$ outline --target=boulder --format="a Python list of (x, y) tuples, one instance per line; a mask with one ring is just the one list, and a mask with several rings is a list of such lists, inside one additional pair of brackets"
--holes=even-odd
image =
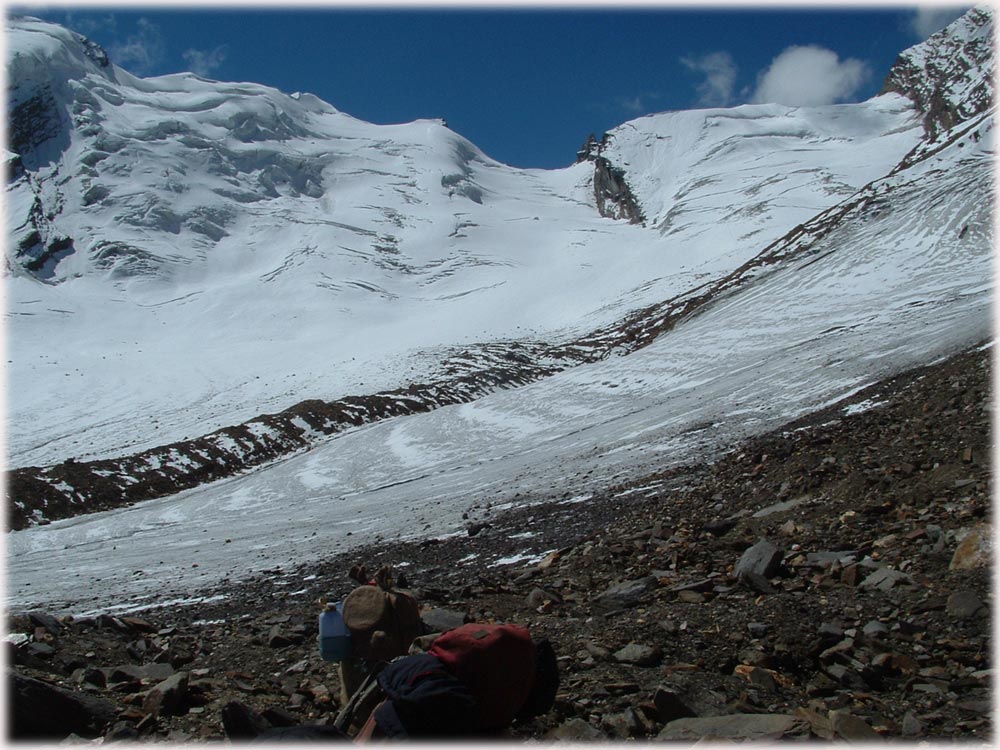
[(168, 663), (151, 663), (139, 666), (130, 664), (119, 666), (107, 671), (108, 682), (113, 683), (133, 680), (146, 681), (162, 681), (172, 676), (175, 672), (174, 668)]
[(622, 582), (608, 588), (594, 599), (594, 604), (601, 608), (608, 610), (631, 608), (635, 606), (649, 593), (658, 587), (658, 579), (654, 576), (648, 576), (643, 578)]
[(769, 691), (773, 692), (778, 689), (778, 684), (774, 675), (771, 671), (757, 666), (740, 664), (734, 668), (733, 674), (746, 680), (751, 684)]
[(59, 636), (64, 627), (62, 623), (53, 616), (47, 613), (38, 611), (40, 612), (32, 612), (28, 614), (29, 619), (34, 626), (43, 628), (54, 636)]
[(143, 710), (152, 715), (164, 714), (171, 715), (180, 713), (184, 706), (187, 696), (189, 677), (187, 672), (178, 672), (159, 683), (147, 692), (143, 704)]
[(102, 744), (108, 744), (114, 742), (132, 742), (140, 739), (140, 733), (133, 725), (125, 721), (118, 721), (104, 734)]
[(98, 628), (102, 628), (112, 629), (121, 633), (130, 634), (131, 628), (118, 618), (108, 614), (100, 614), (95, 621)]
[(602, 727), (612, 736), (625, 739), (638, 737), (644, 734), (644, 725), (635, 710), (631, 708), (627, 708), (622, 712), (604, 716), (601, 723)]
[(75, 670), (70, 678), (79, 683), (86, 683), (102, 689), (106, 688), (108, 684), (108, 678), (106, 672), (103, 670), (91, 667), (82, 667)]
[(727, 518), (725, 519), (717, 519), (709, 521), (701, 526), (701, 530), (708, 532), (717, 537), (723, 536), (737, 526), (739, 518)]
[(676, 690), (668, 686), (660, 685), (653, 694), (653, 702), (659, 722), (668, 723), (677, 719), (695, 717), (697, 713), (682, 697)]
[(683, 590), (678, 592), (677, 597), (679, 602), (694, 604), (703, 604), (706, 600), (704, 594), (691, 590)]
[(275, 706), (263, 710), (261, 716), (272, 725), (276, 727), (291, 727), (298, 724), (299, 720), (294, 714), (279, 706)]
[(949, 615), (959, 620), (964, 620), (969, 619), (980, 613), (985, 614), (987, 610), (986, 606), (974, 591), (966, 590), (959, 590), (950, 595), (947, 601), (946, 610)]
[(527, 605), (534, 608), (544, 605), (546, 602), (557, 603), (562, 603), (562, 597), (558, 594), (536, 586), (530, 593), (526, 599)]
[(917, 737), (923, 735), (923, 725), (912, 711), (907, 711), (902, 720), (901, 729), (903, 737)]
[(592, 641), (589, 640), (582, 643), (587, 653), (595, 659), (602, 661), (608, 661), (611, 657), (611, 652), (607, 649)]
[(294, 644), (294, 640), (284, 632), (280, 624), (276, 624), (271, 627), (268, 635), (267, 644), (272, 648), (283, 648)]
[(738, 713), (729, 715), (695, 718), (681, 718), (668, 723), (655, 738), (661, 741), (694, 741), (704, 738), (753, 741), (774, 740), (791, 735), (801, 735), (809, 731), (809, 723), (801, 717), (785, 714), (754, 714)]
[(771, 578), (779, 572), (783, 556), (782, 551), (766, 539), (762, 539), (745, 551), (737, 563), (734, 572), (738, 578), (742, 578), (751, 573), (767, 578)]
[(660, 663), (662, 656), (662, 650), (658, 647), (632, 643), (614, 653), (614, 659), (620, 663), (631, 664), (637, 666), (655, 666)]
[(124, 616), (120, 618), (121, 622), (133, 630), (138, 632), (149, 633), (156, 631), (156, 627), (146, 620), (136, 617)]
[(462, 611), (444, 608), (434, 608), (421, 613), (421, 619), (430, 633), (441, 633), (461, 626), (470, 621), (468, 614)]
[(8, 670), (8, 700), (9, 736), (15, 740), (30, 740), (61, 739), (73, 734), (88, 737), (96, 736), (117, 717), (118, 709), (114, 704), (82, 692), (69, 690)]
[(862, 632), (867, 638), (875, 638), (887, 635), (889, 631), (889, 627), (885, 624), (876, 620), (872, 620), (865, 625)]
[(762, 594), (772, 594), (777, 591), (770, 583), (766, 577), (752, 570), (748, 570), (741, 574), (739, 578), (741, 582), (753, 591)]
[(810, 732), (817, 737), (828, 740), (833, 739), (834, 735), (828, 716), (824, 716), (812, 708), (804, 707), (798, 707), (794, 713), (809, 722), (810, 728)]
[(550, 740), (575, 742), (580, 741), (607, 740), (607, 738), (604, 734), (582, 719), (578, 718), (571, 718), (545, 735), (545, 739)]
[(903, 572), (887, 567), (882, 567), (877, 569), (863, 580), (858, 587), (864, 590), (869, 590), (888, 591), (897, 585), (915, 585), (911, 577)]
[(826, 569), (836, 564), (843, 566), (849, 565), (856, 561), (856, 554), (852, 552), (819, 551), (806, 553), (806, 562), (809, 566), (822, 569)]
[(991, 560), (991, 549), (992, 545), (989, 524), (982, 524), (969, 530), (957, 547), (949, 565), (949, 570), (967, 570), (985, 567), (989, 565)]
[(50, 659), (55, 653), (55, 648), (46, 642), (35, 642), (29, 643), (21, 649), (30, 657), (37, 659)]
[(845, 710), (834, 710), (829, 713), (830, 725), (836, 737), (852, 743), (867, 743), (881, 741), (881, 736), (865, 721)]
[(228, 739), (237, 741), (253, 739), (271, 727), (270, 723), (250, 707), (237, 701), (231, 701), (222, 707), (221, 716), (224, 730)]

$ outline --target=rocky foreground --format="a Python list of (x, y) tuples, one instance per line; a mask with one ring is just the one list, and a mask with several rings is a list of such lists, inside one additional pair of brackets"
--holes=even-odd
[(713, 464), (664, 471), (584, 500), (568, 495), (507, 512), (481, 502), (465, 536), (388, 544), (207, 592), (198, 604), (166, 606), (130, 616), (69, 617), (40, 612), (8, 614), (8, 690), (13, 737), (194, 741), (223, 740), (222, 707), (234, 699), (250, 706), (274, 725), (330, 722), (338, 711), (337, 671), (320, 660), (315, 642), (319, 596), (344, 596), (353, 586), (346, 572), (355, 563), (395, 565), (426, 608), (424, 619), (435, 630), (465, 620), (517, 622), (552, 640), (561, 664), (562, 684), (552, 712), (509, 730), (508, 739), (773, 739), (784, 737), (859, 741), (992, 738), (992, 702), (990, 547), (990, 355), (987, 348), (887, 381), (785, 428), (739, 446)]

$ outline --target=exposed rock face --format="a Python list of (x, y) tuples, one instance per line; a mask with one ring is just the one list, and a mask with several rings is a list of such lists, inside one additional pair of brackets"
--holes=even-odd
[[(50, 56), (14, 53), (8, 62), (7, 110), (9, 114), (7, 148), (32, 167), (45, 163), (68, 146), (70, 129), (97, 125), (100, 121), (100, 102), (75, 80), (93, 71), (104, 81), (113, 75), (106, 52), (97, 44), (78, 34), (65, 31), (66, 47)], [(37, 148), (52, 141), (56, 150)]]
[(63, 119), (50, 87), (46, 85), (38, 88), (33, 94), (17, 102), (10, 110), (8, 133), (8, 149), (20, 155), (24, 154), (59, 134), (63, 127)]
[(973, 9), (945, 29), (933, 35), (926, 41), (903, 52), (887, 76), (882, 92), (897, 92), (913, 100), (924, 115), (924, 127), (930, 140), (936, 140), (940, 134), (986, 111), (992, 106), (995, 65), (992, 55), (993, 35), (993, 16), (989, 9)]
[(609, 135), (605, 134), (599, 143), (592, 133), (577, 155), (577, 162), (590, 161), (595, 164), (594, 183), (594, 194), (599, 213), (606, 218), (624, 219), (633, 224), (643, 224), (645, 219), (641, 209), (626, 180), (625, 172), (611, 164), (609, 160), (601, 154), (608, 142)]

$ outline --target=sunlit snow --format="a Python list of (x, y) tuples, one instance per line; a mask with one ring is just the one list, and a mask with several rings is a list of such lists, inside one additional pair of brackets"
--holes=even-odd
[[(82, 243), (43, 280), (19, 270), (8, 276), (8, 460), (12, 467), (120, 455), (198, 435), (312, 398), (328, 400), (424, 381), (436, 374), (443, 351), (473, 343), (520, 338), (556, 342), (614, 321), (633, 310), (704, 286), (743, 266), (798, 225), (868, 189), (868, 197), (797, 255), (754, 271), (644, 349), (573, 368), (532, 384), (435, 411), (368, 424), (319, 441), (312, 449), (226, 480), (127, 508), (59, 521), (8, 535), (8, 605), (76, 611), (129, 611), (164, 601), (185, 602), (197, 588), (320, 558), (375, 539), (463, 535), (463, 513), (486, 500), (497, 509), (540, 499), (585, 502), (612, 477), (624, 478), (710, 458), (734, 443), (840, 399), (879, 379), (990, 338), (992, 213), (991, 195), (991, 120), (916, 167), (887, 176), (924, 134), (909, 101), (893, 93), (860, 104), (807, 108), (760, 105), (649, 116), (617, 127), (605, 154), (625, 170), (648, 220), (642, 227), (597, 216), (588, 162), (549, 172), (502, 166), (437, 121), (380, 127), (359, 121), (308, 95), (290, 97), (263, 86), (209, 82), (187, 74), (140, 80), (118, 69), (99, 69), (49, 25), (22, 20), (8, 35), (9, 50), (28, 53), (13, 73), (27, 76), (53, 56), (76, 76), (69, 85), (100, 117), (100, 136), (74, 131), (61, 160), (78, 168), (62, 187), (59, 229)], [(16, 239), (35, 199), (55, 203), (54, 163), (8, 189), (9, 234)], [(106, 257), (84, 238), (109, 238), (144, 252)]]

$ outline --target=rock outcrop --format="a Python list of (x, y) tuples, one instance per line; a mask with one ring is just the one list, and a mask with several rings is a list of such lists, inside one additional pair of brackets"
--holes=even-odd
[(913, 100), (924, 115), (924, 127), (929, 140), (934, 141), (943, 133), (992, 108), (995, 64), (992, 52), (994, 37), (992, 10), (978, 7), (967, 13), (945, 29), (931, 36), (928, 40), (901, 53), (885, 80), (882, 92), (896, 92)]
[(593, 188), (596, 205), (601, 216), (628, 221), (633, 224), (643, 224), (645, 220), (642, 210), (628, 184), (624, 170), (613, 165), (602, 153), (608, 142), (609, 134), (606, 133), (599, 143), (592, 133), (577, 155), (577, 163), (588, 160), (594, 164)]

